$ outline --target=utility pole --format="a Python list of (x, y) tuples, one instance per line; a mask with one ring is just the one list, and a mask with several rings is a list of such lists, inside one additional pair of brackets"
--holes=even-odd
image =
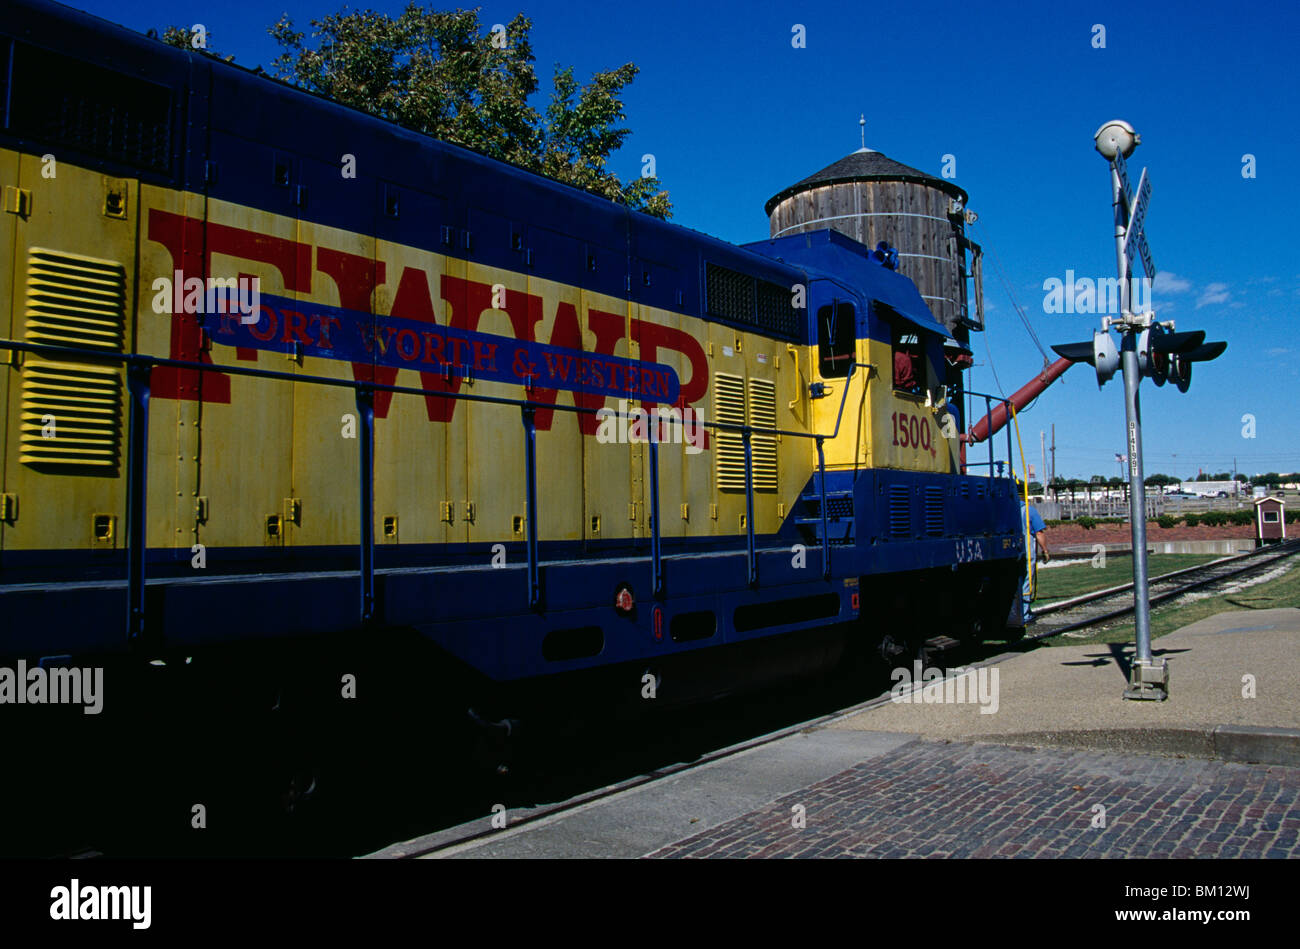
[(1040, 457), (1042, 477), (1042, 483), (1044, 487), (1044, 500), (1047, 496), (1047, 485), (1051, 483), (1047, 472), (1045, 445), (1045, 432), (1040, 429)]
[(1050, 471), (1052, 480), (1054, 481), (1056, 477), (1055, 460), (1055, 452), (1056, 448), (1055, 441), (1055, 426), (1052, 422), (1051, 429), (1052, 434), (1051, 445), (1051, 467)]

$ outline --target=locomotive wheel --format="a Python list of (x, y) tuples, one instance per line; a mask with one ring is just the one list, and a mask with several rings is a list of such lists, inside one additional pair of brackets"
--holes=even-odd
[(885, 634), (881, 640), (878, 648), (880, 656), (887, 667), (891, 668), (900, 661), (910, 658), (911, 654), (914, 650), (903, 640), (895, 639), (891, 634)]

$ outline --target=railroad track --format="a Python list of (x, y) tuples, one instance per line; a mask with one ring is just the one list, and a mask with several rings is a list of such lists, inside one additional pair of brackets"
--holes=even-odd
[[(1300, 539), (1165, 574), (1149, 580), (1149, 601), (1152, 606), (1178, 597), (1186, 593), (1263, 570), (1300, 552)], [(1033, 633), (1025, 636), (1026, 641), (1041, 640), (1131, 614), (1133, 610), (1133, 582), (1093, 592), (1034, 610), (1038, 618)]]

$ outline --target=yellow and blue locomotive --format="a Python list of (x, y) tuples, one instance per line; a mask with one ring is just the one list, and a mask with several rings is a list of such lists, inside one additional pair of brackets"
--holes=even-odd
[[(635, 700), (652, 674), (661, 700), (693, 699), (828, 666), (853, 642), (915, 643), (940, 633), (972, 637), (1000, 627), (1017, 592), (1025, 552), (1013, 482), (995, 467), (970, 476), (963, 451), (965, 325), (936, 315), (890, 251), (816, 222), (738, 247), (400, 128), (202, 54), (182, 51), (44, 0), (11, 0), (0, 20), (0, 186), (0, 446), (0, 654), (15, 657), (169, 657), (276, 648), (304, 652), (326, 638), (359, 649), (401, 631), (466, 687), (488, 690), (500, 715), (596, 679)], [(942, 221), (949, 211), (878, 210)], [(943, 255), (902, 245), (903, 258)]]

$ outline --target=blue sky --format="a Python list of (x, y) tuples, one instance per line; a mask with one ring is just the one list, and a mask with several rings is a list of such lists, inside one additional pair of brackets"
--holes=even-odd
[[(1290, 319), (1300, 305), (1300, 263), (1293, 252), (1294, 164), (1300, 156), (1294, 37), (1300, 34), (1300, 5), (1285, 3), (951, 3), (748, 2), (628, 4), (571, 0), (514, 0), (480, 6), (485, 25), (529, 15), (544, 107), (553, 63), (573, 64), (580, 78), (631, 60), (642, 70), (625, 97), (630, 136), (614, 167), (625, 179), (639, 174), (642, 154), (652, 153), (674, 204), (674, 221), (741, 244), (768, 236), (763, 203), (778, 190), (859, 148), (858, 114), (865, 113), (868, 146), (936, 175), (948, 153), (980, 219), (969, 235), (986, 247), (987, 334), (975, 334), (972, 389), (992, 391), (1014, 391), (1043, 364), (993, 266), (995, 250), (1009, 286), (1044, 345), (1088, 339), (1099, 316), (1044, 312), (1045, 279), (1115, 276), (1108, 170), (1092, 147), (1092, 135), (1106, 119), (1125, 118), (1144, 140), (1129, 162), (1134, 178), (1147, 165), (1154, 189), (1145, 229), (1160, 276), (1154, 296), (1158, 317), (1230, 342), (1223, 358), (1197, 367), (1190, 393), (1142, 384), (1146, 471), (1193, 477), (1198, 470), (1300, 471), (1300, 416), (1289, 396), (1297, 387), (1297, 343)], [(1090, 366), (1075, 366), (1020, 419), (1026, 454), (1037, 469), (1040, 431), (1056, 427), (1058, 475), (1118, 474), (1113, 455), (1124, 450), (1123, 397), (1118, 379), (1099, 391)], [(161, 6), (152, 0), (77, 0), (72, 5), (135, 29), (203, 22), (215, 48), (244, 65), (269, 65), (278, 51), (265, 29), (286, 11), (299, 27), (339, 6), (325, 0), (189, 2)], [(794, 24), (806, 27), (806, 49), (790, 44)], [(379, 0), (371, 8), (396, 14), (404, 3)], [(1242, 177), (1245, 154), (1255, 157), (1256, 178)], [(1255, 418), (1255, 438), (1242, 437), (1245, 414)], [(1105, 48), (1093, 47), (1095, 24), (1105, 26)]]

